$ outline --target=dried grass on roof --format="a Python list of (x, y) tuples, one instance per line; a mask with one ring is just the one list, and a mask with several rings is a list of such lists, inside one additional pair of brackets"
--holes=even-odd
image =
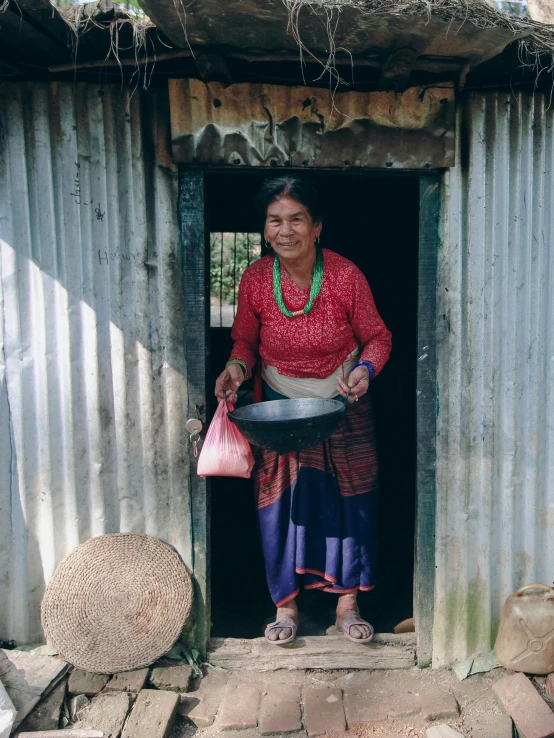
[(411, 16), (431, 18), (435, 16), (449, 22), (467, 22), (481, 29), (499, 27), (513, 31), (514, 36), (526, 35), (519, 41), (522, 53), (522, 63), (537, 66), (537, 72), (544, 71), (543, 55), (547, 55), (547, 69), (551, 72), (554, 68), (554, 25), (548, 25), (540, 22), (508, 15), (502, 12), (488, 0), (282, 0), (289, 13), (291, 29), (301, 48), (309, 54), (309, 50), (303, 46), (299, 27), (299, 13), (307, 9), (313, 12), (323, 14), (327, 27), (330, 46), (330, 54), (326, 70), (332, 73), (334, 66), (334, 32), (337, 26), (341, 10), (347, 7), (357, 8), (361, 13), (369, 15)]
[(79, 4), (60, 9), (61, 15), (74, 34), (76, 48), (79, 38), (95, 27), (110, 32), (110, 49), (105, 60), (112, 58), (121, 65), (120, 54), (122, 50), (128, 51), (129, 47), (121, 45), (120, 34), (130, 28), (132, 32), (132, 46), (136, 63), (134, 74), (139, 84), (142, 69), (143, 86), (148, 87), (148, 78), (154, 68), (152, 64), (149, 71), (148, 65), (139, 64), (139, 58), (147, 59), (154, 49), (148, 49), (148, 31), (157, 27), (148, 17), (136, 18), (126, 10), (125, 6), (117, 6), (110, 3), (108, 7), (104, 0), (97, 2), (90, 2)]

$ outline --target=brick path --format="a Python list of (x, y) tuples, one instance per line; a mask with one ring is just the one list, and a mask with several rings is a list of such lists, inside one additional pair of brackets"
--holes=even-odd
[[(320, 672), (277, 671), (270, 673), (209, 671), (197, 690), (182, 696), (181, 721), (174, 729), (171, 738), (254, 738), (271, 735), (293, 738), (311, 738), (328, 733), (343, 737), (392, 738), (423, 738), (459, 736), (463, 738), (512, 738), (512, 721), (502, 710), (492, 691), (492, 685), (505, 676), (504, 670), (498, 669), (488, 674), (475, 675), (461, 683), (451, 671), (413, 670), (384, 671)], [(209, 709), (201, 710), (204, 701), (209, 705)], [(202, 717), (195, 721), (195, 714)]]
[[(69, 680), (61, 721), (66, 726), (89, 730), (102, 730), (106, 738), (259, 738), (263, 736), (280, 736), (284, 738), (313, 738), (326, 734), (346, 738), (512, 738), (513, 721), (526, 738), (546, 738), (554, 735), (554, 715), (551, 697), (553, 678), (507, 674), (501, 668), (460, 681), (452, 671), (411, 669), (360, 671), (288, 671), (284, 669), (265, 672), (246, 670), (227, 671), (208, 667), (204, 679), (195, 679), (190, 665), (177, 663), (115, 676), (111, 678), (76, 671)], [(52, 727), (51, 704), (45, 702), (42, 712), (37, 711), (34, 721)], [(63, 692), (55, 701), (59, 713)]]

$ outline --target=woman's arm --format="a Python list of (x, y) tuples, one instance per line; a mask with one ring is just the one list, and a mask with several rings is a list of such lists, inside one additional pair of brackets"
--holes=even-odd
[(382, 370), (390, 355), (392, 344), (392, 336), (386, 327), (377, 310), (370, 287), (365, 277), (357, 268), (353, 275), (353, 295), (351, 307), (350, 322), (356, 336), (360, 342), (362, 349), (359, 361), (369, 361), (373, 367), (375, 376)]
[(234, 344), (230, 360), (237, 359), (245, 363), (248, 370), (248, 376), (251, 375), (258, 356), (258, 349), (260, 338), (260, 319), (253, 305), (253, 300), (256, 284), (248, 270), (242, 277), (239, 287), (237, 313), (234, 320), (232, 331), (232, 337)]
[(256, 286), (247, 271), (240, 281), (237, 312), (233, 325), (232, 334), (234, 344), (229, 361), (224, 370), (216, 380), (215, 393), (219, 400), (226, 398), (229, 402), (236, 402), (238, 389), (245, 379), (251, 375), (256, 360), (259, 341), (259, 320), (252, 305), (251, 293)]

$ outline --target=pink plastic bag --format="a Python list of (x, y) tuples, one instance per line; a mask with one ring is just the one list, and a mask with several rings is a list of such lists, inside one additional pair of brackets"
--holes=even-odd
[[(197, 473), (201, 476), (223, 476), (249, 478), (254, 464), (254, 459), (249, 443), (242, 435), (238, 429), (227, 417), (227, 411), (224, 401), (220, 401), (219, 405), (208, 429), (204, 443), (198, 459)], [(229, 409), (233, 411), (233, 405), (229, 403)]]

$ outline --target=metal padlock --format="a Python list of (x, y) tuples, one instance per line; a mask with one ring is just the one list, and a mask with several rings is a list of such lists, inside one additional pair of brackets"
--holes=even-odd
[(187, 431), (191, 436), (200, 434), (203, 428), (203, 424), (200, 420), (195, 418), (190, 418), (186, 423), (185, 427)]

